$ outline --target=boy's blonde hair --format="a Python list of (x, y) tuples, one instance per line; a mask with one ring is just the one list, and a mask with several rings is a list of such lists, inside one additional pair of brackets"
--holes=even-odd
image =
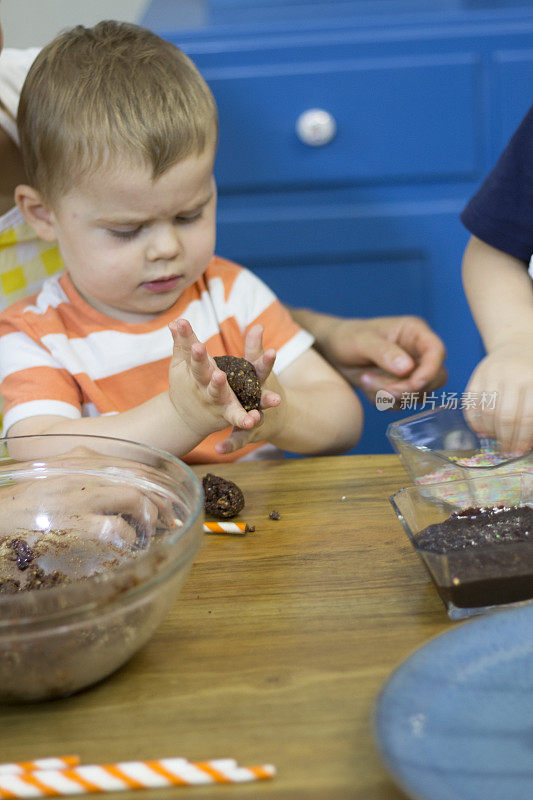
[(96, 171), (118, 157), (137, 163), (141, 161), (151, 167), (154, 178), (159, 177), (172, 165), (189, 156), (201, 154), (208, 145), (216, 146), (218, 123), (215, 101), (206, 83), (191, 60), (178, 48), (146, 29), (128, 23), (104, 21), (91, 28), (78, 26), (59, 35), (39, 53), (28, 74), (22, 90), (17, 119), (22, 153), (29, 183), (50, 201), (80, 181), (90, 172)]

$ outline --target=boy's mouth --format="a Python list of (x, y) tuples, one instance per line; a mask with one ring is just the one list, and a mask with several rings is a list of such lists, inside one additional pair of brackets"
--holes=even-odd
[(151, 293), (161, 293), (173, 290), (179, 283), (181, 276), (175, 275), (167, 278), (163, 278), (143, 283), (142, 286)]

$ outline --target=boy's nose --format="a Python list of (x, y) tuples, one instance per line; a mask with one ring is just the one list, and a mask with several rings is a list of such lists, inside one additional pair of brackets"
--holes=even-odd
[(174, 225), (169, 224), (155, 226), (152, 232), (148, 246), (147, 252), (147, 256), (150, 261), (165, 260), (171, 260), (181, 253), (182, 247), (178, 231)]

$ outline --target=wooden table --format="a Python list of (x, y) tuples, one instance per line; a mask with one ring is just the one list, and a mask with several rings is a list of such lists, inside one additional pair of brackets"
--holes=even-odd
[[(97, 686), (68, 699), (32, 706), (0, 709), (0, 762), (78, 752), (85, 763), (179, 756), (194, 760), (233, 757), (241, 764), (274, 763), (279, 773), (273, 781), (237, 786), (199, 787), (99, 795), (108, 798), (158, 798), (310, 800), (402, 800), (405, 796), (394, 787), (380, 761), (372, 739), (372, 713), (377, 694), (390, 672), (418, 646), (453, 626), (393, 512), (387, 497), (409, 481), (395, 455), (334, 457), (236, 464), (213, 470), (237, 482), (244, 491), (247, 506), (240, 516), (257, 527), (255, 533), (244, 536), (207, 536), (180, 597), (154, 637), (123, 669)], [(268, 519), (273, 508), (281, 513), (278, 522)], [(199, 477), (208, 470), (196, 467)]]

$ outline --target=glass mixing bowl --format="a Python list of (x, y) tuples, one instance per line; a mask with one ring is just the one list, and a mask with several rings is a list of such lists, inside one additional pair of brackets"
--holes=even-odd
[(0, 701), (35, 701), (69, 695), (104, 678), (126, 662), (153, 635), (184, 582), (203, 538), (203, 492), (201, 483), (186, 465), (167, 453), (137, 443), (105, 437), (53, 434), (0, 439)]

